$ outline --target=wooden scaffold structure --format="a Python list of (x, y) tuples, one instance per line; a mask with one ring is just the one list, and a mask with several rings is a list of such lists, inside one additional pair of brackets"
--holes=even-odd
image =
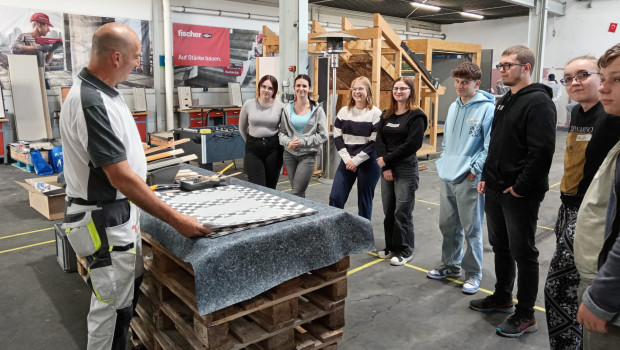
[[(373, 94), (376, 106), (383, 110), (389, 106), (392, 86), (395, 79), (403, 75), (414, 76), (415, 84), (415, 94), (418, 104), (428, 117), (428, 128), (426, 132), (429, 137), (429, 143), (424, 143), (417, 156), (428, 156), (436, 152), (437, 141), (438, 97), (445, 92), (445, 88), (439, 85), (421, 61), (419, 61), (405, 43), (379, 13), (375, 13), (373, 27), (365, 28), (356, 28), (346, 17), (342, 17), (342, 28), (339, 32), (355, 36), (360, 39), (348, 41), (344, 45), (344, 52), (339, 55), (339, 66), (337, 72), (337, 92), (338, 96), (337, 109), (345, 105), (350, 93), (349, 88), (352, 80), (360, 76), (367, 76), (371, 81)], [(320, 54), (326, 50), (326, 45), (324, 41), (312, 40), (315, 36), (325, 33), (326, 29), (316, 21), (312, 22), (312, 31), (309, 35), (308, 54)], [(264, 25), (263, 30), (263, 56), (272, 56), (279, 53), (279, 37)], [(318, 56), (314, 55), (314, 71), (310, 73), (314, 81), (318, 81)], [(315, 97), (319, 91), (315, 83), (313, 93)], [(334, 124), (330, 116), (329, 125)]]

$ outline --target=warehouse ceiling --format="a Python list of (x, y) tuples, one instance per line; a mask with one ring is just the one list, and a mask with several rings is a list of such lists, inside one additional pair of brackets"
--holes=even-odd
[(465, 1), (459, 0), (416, 0), (415, 2), (435, 6), (441, 8), (438, 10), (432, 10), (412, 5), (412, 1), (396, 0), (308, 0), (309, 4), (370, 13), (379, 13), (384, 16), (389, 16), (409, 19), (439, 24), (447, 24), (467, 22), (478, 20), (464, 16), (460, 12), (467, 12), (475, 14), (483, 15), (485, 19), (496, 19), (521, 16), (527, 16), (529, 12), (528, 8), (508, 1), (494, 0), (469, 0)]

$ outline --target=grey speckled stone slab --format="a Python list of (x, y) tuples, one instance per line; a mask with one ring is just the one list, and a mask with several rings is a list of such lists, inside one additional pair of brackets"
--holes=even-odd
[[(371, 225), (369, 221), (346, 211), (270, 189), (254, 185), (238, 179), (231, 179), (231, 184), (253, 188), (294, 201), (317, 211), (314, 215), (298, 218), (238, 232), (216, 239), (182, 237), (172, 228), (158, 219), (144, 212), (141, 216), (141, 228), (160, 242), (165, 247), (182, 260), (190, 263), (195, 271), (197, 306), (201, 314), (206, 314), (251, 298), (290, 279), (312, 270), (332, 264), (347, 256), (375, 249)], [(184, 164), (181, 168), (189, 168), (201, 174), (210, 175), (211, 172)]]

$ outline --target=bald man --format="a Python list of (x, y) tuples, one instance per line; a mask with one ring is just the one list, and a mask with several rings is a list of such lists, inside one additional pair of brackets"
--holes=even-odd
[(146, 161), (139, 134), (131, 113), (115, 85), (127, 79), (132, 69), (139, 65), (141, 44), (135, 32), (123, 24), (109, 22), (94, 33), (90, 64), (80, 72), (62, 107), (60, 122), (67, 187), (65, 217), (63, 225), (69, 240), (77, 254), (86, 259), (89, 273), (88, 283), (93, 292), (88, 317), (88, 349), (125, 349), (128, 329), (139, 291), (143, 269), (138, 207), (169, 224), (185, 237), (203, 236), (210, 233), (210, 229), (200, 224), (196, 218), (179, 213), (160, 200), (145, 183)]

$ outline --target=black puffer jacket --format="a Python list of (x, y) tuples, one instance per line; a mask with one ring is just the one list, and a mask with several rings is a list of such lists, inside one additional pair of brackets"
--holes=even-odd
[(516, 193), (522, 196), (533, 196), (542, 197), (549, 187), (548, 176), (555, 148), (555, 129), (557, 118), (554, 104), (551, 99), (552, 95), (552, 89), (540, 83), (534, 83), (523, 88), (515, 94), (508, 92), (497, 104), (491, 130), (491, 139), (487, 158), (483, 171), (482, 180), (486, 182), (486, 188), (497, 191), (502, 191), (511, 186)]

